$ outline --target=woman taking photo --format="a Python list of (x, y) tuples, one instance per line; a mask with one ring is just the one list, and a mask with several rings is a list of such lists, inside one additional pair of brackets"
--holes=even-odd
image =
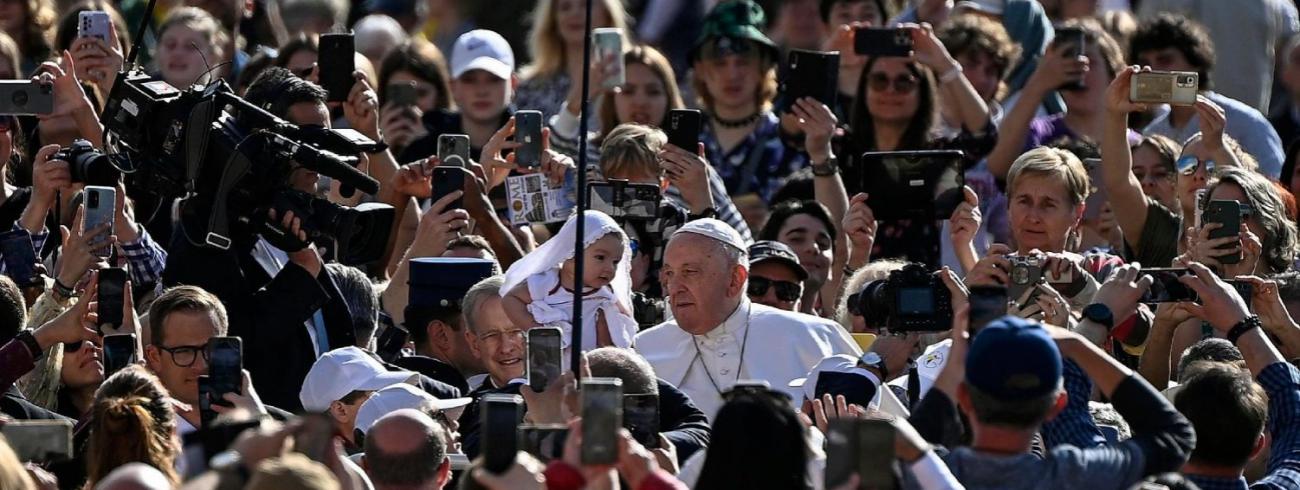
[[(520, 70), (520, 81), (515, 97), (515, 105), (520, 108), (542, 111), (544, 120), (558, 113), (569, 92), (572, 85), (581, 85), (585, 32), (585, 0), (541, 0), (535, 8), (529, 42), (532, 63)], [(600, 0), (593, 3), (592, 28), (619, 28), (624, 34), (623, 46), (628, 46), (626, 14), (622, 2), (615, 0)]]

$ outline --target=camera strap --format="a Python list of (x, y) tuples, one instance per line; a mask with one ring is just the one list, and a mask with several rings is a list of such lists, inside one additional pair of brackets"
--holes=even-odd
[(228, 249), (231, 244), (229, 228), (228, 209), (229, 194), (233, 187), (252, 169), (252, 163), (242, 149), (242, 142), (234, 148), (221, 176), (212, 205), (207, 232), (204, 236), (204, 242), (208, 245), (224, 250)]

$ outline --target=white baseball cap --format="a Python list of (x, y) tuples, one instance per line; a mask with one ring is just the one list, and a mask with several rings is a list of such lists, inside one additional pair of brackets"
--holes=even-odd
[(300, 400), (305, 410), (314, 411), (325, 411), (333, 401), (340, 400), (352, 391), (377, 391), (390, 385), (401, 383), (411, 383), (417, 375), (412, 372), (390, 372), (374, 358), (358, 347), (349, 346), (324, 353), (313, 365), (306, 376), (300, 394)]
[[(422, 409), (426, 406), (431, 406), (440, 411), (445, 411), (449, 412), (467, 405), (473, 400), (465, 397), (446, 400), (441, 400), (426, 392), (414, 386), (404, 383), (399, 383), (382, 388), (360, 406), (356, 415), (355, 427), (365, 433), (380, 418), (394, 411), (407, 408)], [(458, 414), (448, 413), (448, 419), (458, 419)]]
[(507, 41), (501, 35), (489, 30), (479, 29), (465, 33), (458, 37), (454, 45), (451, 58), (451, 74), (453, 78), (458, 78), (468, 71), (479, 69), (484, 70), (503, 80), (509, 80), (515, 68), (515, 61), (512, 49)]
[(953, 10), (955, 12), (961, 9), (967, 9), (994, 15), (1003, 15), (1005, 8), (1006, 0), (963, 0), (956, 3)]
[(673, 235), (674, 237), (684, 233), (691, 233), (706, 236), (742, 251), (747, 251), (747, 246), (741, 236), (735, 229), (725, 222), (714, 218), (705, 218), (691, 221), (677, 230)]

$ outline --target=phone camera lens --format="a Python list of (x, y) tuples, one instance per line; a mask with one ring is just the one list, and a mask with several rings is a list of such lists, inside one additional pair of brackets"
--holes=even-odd
[(13, 93), (11, 99), (14, 105), (21, 107), (26, 106), (29, 100), (29, 94), (24, 90), (20, 90)]

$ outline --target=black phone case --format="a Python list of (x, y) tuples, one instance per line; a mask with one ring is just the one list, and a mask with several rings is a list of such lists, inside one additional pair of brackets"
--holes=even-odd
[(328, 102), (341, 102), (346, 101), (355, 81), (353, 74), (355, 70), (355, 62), (354, 55), (355, 51), (353, 35), (349, 33), (345, 34), (322, 34), (319, 39), (319, 52), (318, 61), (320, 85), (328, 91)]
[[(431, 202), (436, 202), (452, 192), (459, 190), (463, 190), (464, 184), (464, 171), (457, 167), (436, 167), (433, 172), (432, 179), (432, 193)], [(451, 202), (444, 210), (444, 212), (454, 209), (464, 209), (463, 196)]]
[(485, 397), (481, 399), (482, 433), (481, 443), (483, 450), (483, 465), (486, 470), (498, 474), (504, 473), (513, 463), (519, 447), (519, 432), (518, 425), (522, 417), (522, 404)]
[(130, 334), (123, 335), (113, 335), (105, 336), (103, 352), (104, 370), (105, 377), (110, 376), (119, 370), (128, 366), (136, 361), (135, 356), (135, 349), (136, 345), (135, 336)]
[[(1071, 48), (1065, 55), (1072, 57), (1084, 56), (1087, 52), (1087, 40), (1085, 31), (1077, 27), (1065, 27), (1056, 29), (1054, 43), (1058, 45), (1070, 44)], [(1082, 90), (1086, 87), (1083, 78), (1065, 83), (1060, 88), (1064, 90)]]
[(868, 204), (878, 220), (923, 219), (948, 220), (953, 212), (964, 200), (964, 163), (962, 151), (934, 150), (932, 151), (872, 152), (863, 154), (859, 162), (862, 179), (859, 187), (869, 194)]
[(912, 55), (913, 43), (910, 32), (905, 29), (895, 28), (883, 28), (866, 27), (856, 29), (854, 33), (854, 50), (857, 55), (891, 57), (908, 57)]
[(409, 336), (409, 332), (402, 328), (395, 325), (388, 325), (380, 336), (377, 342), (377, 354), (386, 362), (391, 362), (399, 357), (402, 348), (406, 343)]
[(515, 151), (515, 161), (517, 165), (527, 167), (537, 167), (541, 165), (542, 142), (541, 138), (542, 122), (542, 114), (537, 111), (517, 111), (515, 115), (516, 124), (514, 138), (520, 145)]
[[(212, 351), (208, 356), (209, 371), (212, 387), (212, 402), (221, 405), (230, 405), (223, 398), (226, 393), (238, 393), (242, 391), (242, 343), (238, 337), (215, 337), (210, 340), (209, 347)], [(228, 355), (217, 350), (235, 350), (234, 362), (225, 362)]]
[(782, 102), (778, 112), (789, 112), (798, 99), (811, 97), (830, 107), (834, 107), (838, 89), (837, 85), (839, 72), (839, 53), (802, 50), (794, 49), (787, 54), (787, 61), (783, 68), (784, 75), (780, 89)]
[[(1234, 201), (1225, 201), (1215, 200), (1209, 202), (1202, 218), (1202, 224), (1219, 223), (1224, 225), (1211, 231), (1207, 237), (1211, 240), (1228, 237), (1235, 237), (1239, 235), (1241, 223), (1241, 209), (1240, 204)], [(1236, 254), (1227, 254), (1216, 257), (1221, 264), (1238, 264), (1242, 259), (1242, 254), (1239, 250)], [(1231, 243), (1219, 248), (1224, 249), (1235, 247)]]
[(697, 152), (702, 126), (702, 114), (699, 110), (683, 109), (673, 109), (669, 113), (665, 130), (669, 143), (689, 152)]
[(125, 270), (118, 268), (107, 268), (99, 270), (98, 277), (98, 292), (97, 311), (99, 324), (109, 324), (116, 328), (121, 326), (124, 313), (125, 282), (127, 278)]

